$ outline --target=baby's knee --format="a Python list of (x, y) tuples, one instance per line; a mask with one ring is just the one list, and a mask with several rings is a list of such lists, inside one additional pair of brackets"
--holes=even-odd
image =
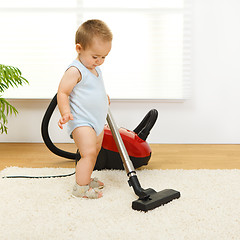
[(96, 160), (98, 153), (97, 149), (95, 148), (96, 149), (90, 149), (92, 150), (88, 149), (90, 150), (88, 151), (83, 155), (85, 156), (81, 156), (87, 158), (94, 161)]

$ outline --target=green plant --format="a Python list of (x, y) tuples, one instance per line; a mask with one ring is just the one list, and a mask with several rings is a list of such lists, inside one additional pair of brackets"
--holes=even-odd
[(18, 112), (16, 108), (9, 103), (6, 99), (2, 97), (2, 93), (7, 89), (10, 87), (16, 87), (21, 86), (25, 83), (29, 82), (23, 77), (21, 72), (17, 67), (9, 66), (4, 65), (0, 64), (0, 133), (7, 133), (8, 127), (7, 129), (7, 124), (8, 122), (7, 117), (12, 114), (17, 115)]

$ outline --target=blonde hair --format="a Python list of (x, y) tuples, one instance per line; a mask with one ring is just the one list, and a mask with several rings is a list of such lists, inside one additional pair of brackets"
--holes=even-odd
[(99, 37), (101, 40), (106, 41), (112, 41), (113, 36), (111, 31), (109, 28), (103, 21), (95, 19), (91, 19), (93, 20), (89, 20), (83, 23), (78, 29), (75, 36), (75, 44), (80, 44), (83, 48), (84, 49), (91, 46), (93, 38), (95, 37)]

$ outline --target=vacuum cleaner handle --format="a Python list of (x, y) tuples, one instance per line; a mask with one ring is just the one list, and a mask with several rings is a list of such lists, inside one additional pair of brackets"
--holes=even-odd
[(50, 119), (57, 105), (57, 93), (51, 101), (46, 111), (42, 121), (41, 130), (43, 140), (46, 145), (50, 151), (59, 156), (70, 159), (76, 159), (77, 155), (76, 153), (71, 153), (60, 149), (55, 146), (51, 140), (48, 129)]
[(153, 109), (149, 111), (140, 123), (133, 131), (134, 132), (143, 140), (145, 141), (147, 138), (150, 132), (150, 131), (154, 125), (157, 119), (158, 115), (158, 111), (155, 109)]

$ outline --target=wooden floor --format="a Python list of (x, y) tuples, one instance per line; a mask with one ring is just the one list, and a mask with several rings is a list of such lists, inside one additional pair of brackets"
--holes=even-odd
[[(148, 165), (143, 168), (152, 169), (240, 169), (240, 145), (216, 145), (182, 144), (151, 144), (150, 146), (152, 150), (152, 156)], [(75, 166), (74, 160), (73, 161), (59, 157), (50, 152), (43, 143), (0, 143), (0, 170), (1, 170), (8, 166), (31, 167), (37, 168), (42, 167), (56, 167), (71, 168)], [(59, 148), (72, 152), (76, 152), (75, 144), (56, 144)]]

